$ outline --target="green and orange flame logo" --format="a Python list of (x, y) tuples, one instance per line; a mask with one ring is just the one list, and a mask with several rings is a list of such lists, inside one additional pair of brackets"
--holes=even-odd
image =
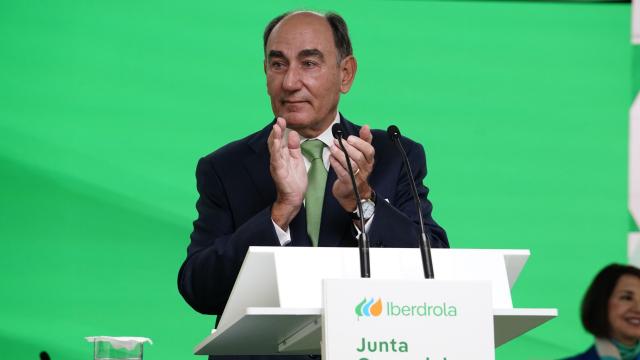
[(358, 317), (363, 317), (361, 316), (370, 317), (378, 317), (382, 312), (382, 302), (380, 298), (374, 302), (374, 298), (369, 299), (365, 298), (355, 307), (355, 312)]

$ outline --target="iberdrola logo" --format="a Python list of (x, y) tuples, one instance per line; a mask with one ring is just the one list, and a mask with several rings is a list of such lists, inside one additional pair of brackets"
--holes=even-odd
[(380, 298), (374, 303), (374, 298), (369, 299), (365, 298), (355, 307), (355, 312), (358, 317), (363, 317), (361, 316), (370, 317), (378, 317), (382, 312), (382, 302)]

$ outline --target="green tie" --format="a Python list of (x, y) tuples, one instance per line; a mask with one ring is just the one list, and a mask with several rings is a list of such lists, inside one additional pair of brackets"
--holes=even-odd
[(308, 185), (305, 197), (305, 203), (307, 226), (307, 231), (311, 239), (313, 246), (318, 246), (319, 233), (327, 174), (322, 157), (323, 150), (325, 145), (322, 141), (315, 139), (306, 141), (301, 144), (301, 150), (303, 154), (310, 162), (310, 167), (308, 171)]

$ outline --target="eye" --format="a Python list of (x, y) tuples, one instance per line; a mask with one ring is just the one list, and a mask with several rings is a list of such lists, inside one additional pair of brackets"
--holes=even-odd
[(303, 67), (308, 68), (312, 68), (318, 65), (317, 64), (317, 63), (313, 61), (309, 60), (304, 60), (302, 63)]
[(286, 64), (284, 62), (280, 61), (274, 61), (270, 63), (270, 67), (272, 70), (276, 70), (276, 71), (284, 69), (286, 66)]

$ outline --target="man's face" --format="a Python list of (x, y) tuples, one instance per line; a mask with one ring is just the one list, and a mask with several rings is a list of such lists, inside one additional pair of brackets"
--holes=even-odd
[(288, 126), (307, 138), (317, 136), (331, 124), (336, 114), (340, 93), (349, 91), (353, 76), (349, 76), (349, 69), (345, 70), (345, 63), (353, 61), (353, 72), (355, 72), (355, 61), (352, 56), (339, 63), (331, 29), (324, 17), (310, 13), (298, 13), (289, 16), (281, 21), (273, 30), (267, 42), (264, 66), (267, 80), (267, 87), (274, 115), (285, 119)]

